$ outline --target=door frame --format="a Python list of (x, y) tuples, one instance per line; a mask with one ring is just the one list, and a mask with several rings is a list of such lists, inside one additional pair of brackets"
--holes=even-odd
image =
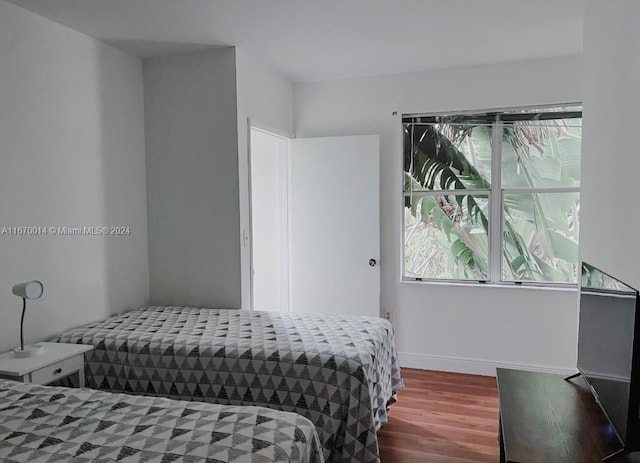
[(284, 218), (280, 224), (280, 261), (281, 265), (280, 288), (281, 307), (279, 312), (290, 312), (291, 290), (290, 280), (291, 270), (291, 247), (289, 239), (290, 219), (289, 209), (290, 203), (290, 157), (289, 142), (293, 137), (285, 131), (274, 127), (253, 118), (249, 117), (247, 125), (247, 168), (248, 190), (248, 235), (243, 232), (243, 241), (247, 244), (249, 256), (248, 262), (249, 268), (241, 268), (242, 273), (248, 272), (249, 278), (249, 310), (254, 310), (254, 294), (253, 223), (253, 208), (252, 150), (251, 135), (255, 131), (280, 139), (284, 142), (284, 161), (280, 167), (280, 190), (282, 199), (280, 206)]

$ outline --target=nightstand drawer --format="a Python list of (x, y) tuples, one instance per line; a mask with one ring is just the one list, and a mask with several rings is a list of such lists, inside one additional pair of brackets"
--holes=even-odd
[(61, 361), (34, 371), (31, 374), (31, 382), (38, 384), (47, 384), (56, 380), (67, 376), (79, 370), (83, 365), (84, 359), (84, 355), (78, 355), (62, 361)]

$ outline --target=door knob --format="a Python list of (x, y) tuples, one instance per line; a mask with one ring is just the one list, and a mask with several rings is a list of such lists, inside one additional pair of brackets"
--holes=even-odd
[(370, 266), (373, 267), (377, 264), (377, 261), (375, 259), (371, 258), (370, 260), (369, 258), (369, 262), (368, 260)]

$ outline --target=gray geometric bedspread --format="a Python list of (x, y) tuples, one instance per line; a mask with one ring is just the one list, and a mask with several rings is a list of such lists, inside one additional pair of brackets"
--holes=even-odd
[(179, 307), (150, 307), (125, 313), (107, 320), (71, 330), (57, 339), (62, 342), (92, 344), (96, 349), (86, 354), (87, 385), (99, 389), (235, 405), (259, 405), (300, 414), (311, 420), (316, 426), (326, 461), (333, 463), (379, 463), (379, 453), (376, 431), (388, 421), (387, 406), (394, 400), (395, 392), (403, 387), (391, 323), (381, 318), (357, 316), (294, 314), (228, 309), (210, 309)]
[(0, 379), (0, 461), (13, 463), (94, 462), (151, 463), (188, 462), (215, 463), (226, 462), (243, 463), (292, 462), (321, 463), (323, 459), (314, 425), (299, 415), (257, 407), (239, 407), (173, 400), (155, 397), (142, 397), (84, 389), (31, 385)]

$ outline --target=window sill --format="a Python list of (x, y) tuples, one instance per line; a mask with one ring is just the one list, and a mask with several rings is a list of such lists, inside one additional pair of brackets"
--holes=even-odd
[(482, 288), (496, 288), (505, 290), (512, 289), (522, 290), (547, 291), (578, 292), (578, 284), (558, 284), (550, 283), (546, 284), (524, 283), (520, 284), (508, 282), (501, 283), (493, 282), (482, 283), (470, 281), (448, 280), (442, 280), (442, 281), (427, 279), (419, 281), (412, 279), (406, 279), (402, 278), (400, 284), (433, 286), (444, 287), (459, 287)]

